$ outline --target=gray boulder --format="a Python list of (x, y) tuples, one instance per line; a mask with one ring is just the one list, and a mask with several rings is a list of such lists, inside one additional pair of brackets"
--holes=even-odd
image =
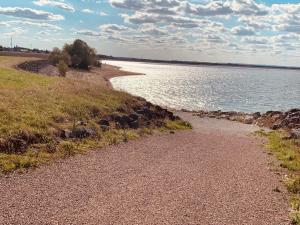
[(252, 115), (255, 120), (261, 117), (261, 113), (260, 112), (256, 112), (252, 114)]
[(95, 135), (95, 131), (91, 129), (87, 128), (75, 128), (72, 132), (71, 134), (72, 138), (81, 138), (79, 139), (87, 138), (91, 136)]
[(251, 124), (255, 121), (254, 120), (253, 116), (246, 116), (244, 120), (244, 123), (247, 124)]
[(64, 131), (63, 129), (60, 133), (60, 137), (64, 139), (68, 139), (72, 137), (72, 132), (70, 130), (66, 129)]
[(109, 121), (105, 119), (102, 119), (97, 123), (101, 126), (108, 126), (109, 128), (110, 124)]
[(129, 124), (128, 124), (130, 128), (134, 129), (138, 129), (139, 127), (139, 122), (137, 121), (131, 121), (133, 122), (129, 122)]
[(129, 118), (131, 118), (132, 121), (135, 121), (139, 119), (139, 115), (137, 114), (133, 114), (135, 113), (131, 114), (130, 113)]

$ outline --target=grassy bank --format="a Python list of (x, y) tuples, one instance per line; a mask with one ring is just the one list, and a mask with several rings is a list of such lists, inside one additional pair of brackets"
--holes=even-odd
[[(110, 114), (118, 114), (121, 112), (128, 112), (134, 107), (144, 104), (144, 101), (128, 94), (97, 86), (89, 82), (57, 77), (48, 77), (7, 68), (1, 68), (1, 64), (14, 59), (10, 57), (0, 57), (0, 169), (4, 172), (35, 166), (57, 158), (66, 157), (78, 153), (123, 141), (127, 141), (148, 133), (152, 133), (152, 127), (137, 130), (125, 129), (113, 129), (103, 132), (97, 123), (103, 116)], [(74, 129), (77, 125), (78, 121), (85, 124), (85, 126), (96, 131), (92, 138), (62, 140), (58, 138), (58, 132), (64, 129)], [(176, 122), (166, 121), (165, 129), (183, 129), (187, 128), (186, 124), (180, 121)]]
[(268, 138), (268, 142), (267, 146), (266, 146), (277, 159), (280, 160), (280, 167), (281, 167), (287, 170), (288, 176), (284, 179), (284, 183), (286, 187), (290, 194), (290, 201), (291, 207), (293, 211), (291, 214), (292, 220), (292, 224), (300, 225), (300, 140), (287, 140), (284, 138), (286, 134), (284, 132), (280, 132), (275, 132), (265, 133), (261, 132), (260, 134)]

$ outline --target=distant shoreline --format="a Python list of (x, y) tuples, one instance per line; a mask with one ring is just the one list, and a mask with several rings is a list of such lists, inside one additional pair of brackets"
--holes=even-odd
[(232, 63), (219, 63), (203, 62), (189, 61), (165, 60), (145, 59), (132, 58), (122, 57), (114, 57), (110, 56), (98, 55), (99, 59), (102, 60), (120, 61), (135, 62), (153, 63), (164, 64), (171, 64), (184, 65), (205, 66), (216, 66), (237, 67), (255, 68), (270, 69), (275, 69), (294, 70), (300, 70), (300, 67), (286, 66), (265, 65), (246, 64)]
[[(273, 69), (294, 70), (300, 70), (300, 67), (292, 66), (287, 66), (265, 65), (248, 64), (230, 63), (221, 63), (203, 62), (191, 61), (169, 60), (162, 60), (148, 59), (144, 59), (125, 57), (117, 57), (102, 55), (98, 55), (98, 59), (101, 60), (122, 61), (133, 62), (156, 63), (161, 64), (186, 65), (201, 66), (214, 66), (235, 67), (255, 68), (268, 69)], [(0, 51), (0, 55), (3, 56), (7, 56), (28, 57), (35, 57), (39, 58), (46, 59), (48, 58), (48, 54), (43, 53), (27, 52), (5, 51)]]

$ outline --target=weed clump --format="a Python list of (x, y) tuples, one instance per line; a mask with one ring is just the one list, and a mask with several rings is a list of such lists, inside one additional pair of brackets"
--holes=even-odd
[(61, 146), (61, 148), (63, 151), (65, 156), (69, 157), (75, 155), (76, 151), (76, 147), (75, 147), (74, 143), (73, 143), (69, 141), (65, 141), (63, 142), (62, 142), (60, 146)]
[(291, 176), (290, 178), (286, 179), (285, 184), (289, 192), (295, 194), (300, 194), (300, 177), (298, 176)]

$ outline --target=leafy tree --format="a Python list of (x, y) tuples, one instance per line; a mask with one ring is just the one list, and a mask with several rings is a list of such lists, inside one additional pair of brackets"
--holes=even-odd
[(97, 61), (96, 50), (90, 47), (89, 47), (87, 43), (81, 40), (78, 39), (73, 42), (73, 44), (66, 44), (63, 49), (63, 53), (64, 52), (68, 53), (71, 58), (71, 63), (72, 67), (84, 69), (89, 69), (90, 66), (95, 65), (96, 65)]
[(98, 62), (96, 54), (96, 50), (90, 47), (89, 47), (87, 43), (81, 40), (77, 39), (71, 44), (65, 44), (62, 50), (58, 48), (54, 48), (49, 57), (49, 62), (54, 65), (57, 65), (61, 60), (65, 62), (66, 65), (71, 66), (75, 68), (85, 69), (88, 70), (90, 66), (97, 66), (101, 67), (101, 64)]

